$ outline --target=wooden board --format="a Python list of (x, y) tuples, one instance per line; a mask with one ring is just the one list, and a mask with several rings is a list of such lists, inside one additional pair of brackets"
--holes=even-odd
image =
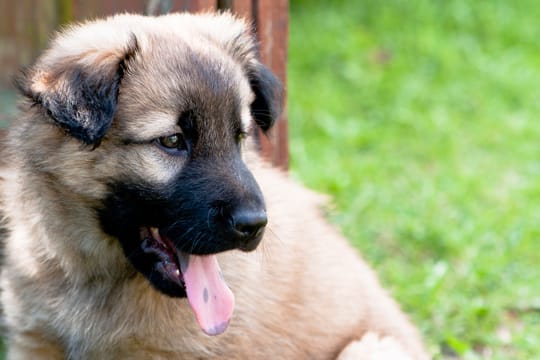
[[(288, 0), (284, 0), (266, 1), (263, 0), (255, 2), (255, 7), (254, 12), (257, 35), (261, 44), (261, 60), (265, 64), (276, 74), (286, 90), (286, 75), (287, 43), (289, 27), (288, 10)], [(280, 119), (272, 130), (269, 138), (261, 137), (262, 154), (271, 160), (273, 164), (285, 169), (288, 168), (289, 155), (288, 144), (288, 130), (286, 100), (287, 96), (285, 94), (284, 99), (284, 109)]]

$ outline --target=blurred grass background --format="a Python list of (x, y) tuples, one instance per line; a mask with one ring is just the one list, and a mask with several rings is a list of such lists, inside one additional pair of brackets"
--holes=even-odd
[(540, 359), (540, 63), (540, 4), (534, 0), (506, 1), (427, 0), (345, 1), (291, 0), (288, 102), (292, 174), (310, 187), (333, 195), (334, 206), (328, 210), (331, 220), (339, 226), (380, 275), (382, 281), (419, 326), (435, 358), (489, 359)]

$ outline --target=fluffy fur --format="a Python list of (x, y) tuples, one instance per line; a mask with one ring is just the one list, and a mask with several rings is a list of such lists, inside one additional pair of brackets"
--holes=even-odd
[[(11, 126), (2, 148), (1, 203), (6, 234), (1, 283), (9, 359), (276, 359), (361, 359), (387, 354), (393, 359), (427, 359), (418, 333), (379, 284), (375, 276), (342, 236), (321, 217), (322, 199), (262, 162), (248, 142), (238, 142), (253, 122), (266, 131), (279, 113), (281, 91), (275, 78), (256, 60), (256, 46), (248, 25), (228, 14), (176, 14), (159, 17), (122, 15), (71, 27), (56, 37), (51, 46), (19, 81), (26, 99), (21, 117)], [(189, 243), (191, 253), (218, 253), (223, 275), (237, 299), (232, 322), (224, 334), (212, 338), (201, 333), (186, 299), (149, 275), (133, 257), (139, 240), (136, 229), (146, 221), (163, 228), (179, 248)], [(268, 213), (267, 231), (257, 250), (249, 252), (226, 235), (198, 224), (199, 218), (215, 208), (216, 199), (226, 204), (219, 211), (250, 202)], [(188, 143), (179, 156), (167, 154), (154, 140), (172, 133), (184, 133)], [(192, 212), (199, 242), (182, 237), (184, 226), (168, 219)], [(257, 196), (262, 191), (265, 203)]]

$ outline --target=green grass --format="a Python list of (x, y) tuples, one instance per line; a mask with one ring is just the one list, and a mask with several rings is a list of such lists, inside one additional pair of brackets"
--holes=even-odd
[(370, 0), (352, 1), (292, 0), (288, 78), (292, 173), (310, 187), (332, 195), (335, 203), (328, 213), (380, 274), (381, 279), (419, 326), (435, 359), (456, 356), (466, 359), (540, 359), (540, 25), (540, 7), (536, 1), (474, 1), (458, 0), (436, 1)]

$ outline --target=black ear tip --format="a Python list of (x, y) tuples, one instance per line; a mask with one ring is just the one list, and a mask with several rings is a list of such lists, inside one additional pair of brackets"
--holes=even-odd
[(277, 104), (270, 104), (269, 101), (273, 101), (268, 99), (268, 94), (263, 94), (259, 89), (255, 87), (255, 99), (251, 106), (251, 110), (253, 118), (256, 124), (266, 133), (270, 129), (271, 129), (279, 116), (281, 111), (280, 112), (281, 105), (276, 103)]
[[(100, 145), (103, 138), (108, 128), (107, 125), (96, 126), (95, 128), (85, 128), (77, 126), (60, 124), (68, 134), (80, 140), (85, 145), (93, 147), (91, 148), (96, 148)], [(57, 119), (54, 120), (58, 121)]]
[(257, 125), (262, 129), (265, 134), (272, 128), (275, 122), (275, 120), (271, 118), (267, 118), (269, 119), (262, 119), (262, 121), (256, 121)]
[(277, 78), (270, 70), (262, 65), (260, 65), (250, 79), (250, 84), (255, 96), (255, 99), (251, 106), (251, 112), (256, 124), (265, 132), (272, 128), (275, 122), (279, 117), (282, 111), (283, 95), (283, 88), (280, 81)]

